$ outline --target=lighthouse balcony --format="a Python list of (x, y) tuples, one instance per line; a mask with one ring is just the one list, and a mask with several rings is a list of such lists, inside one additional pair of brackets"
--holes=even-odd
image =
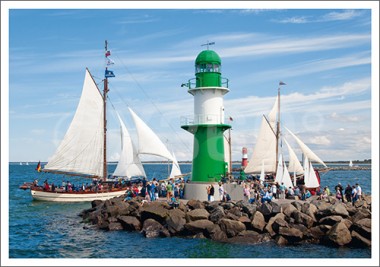
[[(195, 78), (193, 78), (188, 80), (188, 83), (185, 83), (180, 86), (183, 87), (188, 87), (189, 90), (201, 87), (204, 87), (205, 85), (204, 83), (203, 85), (202, 80)], [(229, 79), (227, 78), (222, 77), (218, 79), (220, 80), (220, 86), (225, 88), (228, 89), (229, 85)], [(207, 88), (209, 85), (206, 85)], [(218, 83), (219, 85), (219, 82)]]
[(188, 116), (182, 116), (180, 119), (181, 125), (187, 126), (196, 125), (202, 125), (221, 124), (225, 124), (224, 120), (224, 116), (219, 115), (215, 114), (198, 114), (200, 115)]

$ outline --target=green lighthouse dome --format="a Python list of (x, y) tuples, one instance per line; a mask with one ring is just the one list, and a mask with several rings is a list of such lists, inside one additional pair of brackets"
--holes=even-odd
[(195, 62), (196, 66), (197, 64), (208, 63), (216, 63), (220, 65), (221, 64), (221, 60), (219, 56), (215, 51), (211, 50), (205, 50), (200, 53), (199, 54), (196, 59)]
[(197, 87), (209, 87), (216, 86), (221, 87), (221, 60), (219, 56), (215, 51), (211, 50), (204, 50), (198, 55), (195, 61), (195, 67), (196, 83)]

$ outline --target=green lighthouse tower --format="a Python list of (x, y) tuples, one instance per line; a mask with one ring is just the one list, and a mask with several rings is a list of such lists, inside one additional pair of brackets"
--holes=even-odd
[[(200, 52), (195, 61), (195, 78), (189, 80), (188, 83), (181, 85), (188, 87), (188, 92), (194, 96), (194, 117), (185, 121), (181, 127), (194, 135), (192, 173), (191, 182), (186, 185), (185, 198), (189, 199), (193, 198), (203, 200), (207, 199), (205, 185), (214, 184), (220, 181), (221, 177), (226, 175), (228, 163), (225, 161), (224, 144), (224, 137), (223, 132), (232, 127), (224, 122), (224, 113), (223, 96), (229, 92), (228, 85), (228, 79), (221, 77), (221, 60), (218, 54), (214, 51), (208, 49)], [(215, 199), (218, 197), (217, 186), (215, 189)]]

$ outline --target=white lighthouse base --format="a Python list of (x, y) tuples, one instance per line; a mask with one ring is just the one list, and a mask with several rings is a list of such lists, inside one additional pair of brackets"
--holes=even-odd
[[(214, 182), (215, 183), (197, 182), (190, 182), (185, 184), (185, 187), (184, 198), (188, 200), (193, 199), (203, 201), (207, 201), (208, 199), (207, 190), (206, 188), (212, 184), (215, 190), (214, 191), (214, 199), (215, 201), (219, 201), (221, 199), (219, 193), (219, 187), (218, 183)], [(244, 192), (243, 188), (239, 185), (235, 184), (223, 184), (225, 191), (226, 192), (230, 195), (231, 199), (232, 200), (236, 201), (245, 199), (244, 198)]]

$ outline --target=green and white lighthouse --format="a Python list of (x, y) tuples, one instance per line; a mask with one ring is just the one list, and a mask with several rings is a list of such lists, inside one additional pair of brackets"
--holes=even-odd
[[(229, 92), (228, 85), (228, 79), (221, 77), (221, 60), (218, 54), (214, 51), (208, 49), (200, 52), (195, 61), (195, 78), (189, 80), (188, 83), (181, 85), (188, 87), (188, 92), (194, 96), (194, 117), (186, 120), (181, 127), (194, 135), (193, 155), (191, 183), (186, 184), (185, 195), (186, 200), (192, 198), (206, 201), (207, 197), (205, 186), (211, 184), (216, 184), (222, 177), (226, 175), (228, 164), (225, 160), (224, 135), (224, 131), (232, 127), (225, 123), (223, 96)], [(215, 199), (218, 199), (218, 186), (215, 187)]]

